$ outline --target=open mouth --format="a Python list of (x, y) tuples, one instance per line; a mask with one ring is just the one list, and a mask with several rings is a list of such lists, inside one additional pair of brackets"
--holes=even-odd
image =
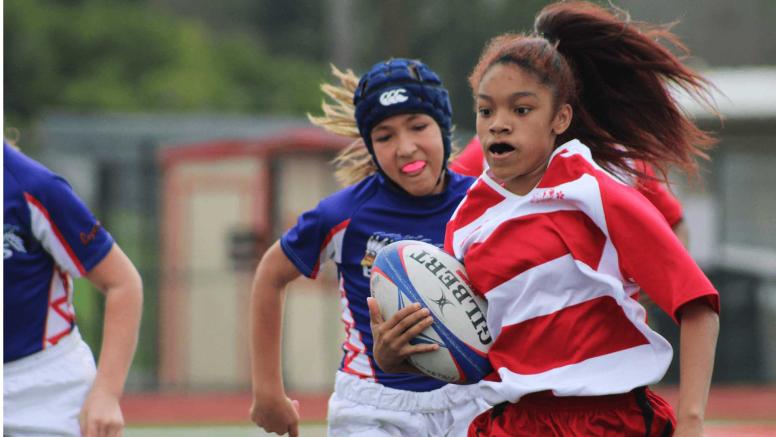
[(505, 154), (516, 150), (514, 146), (506, 143), (494, 143), (488, 147), (488, 151), (493, 154), (498, 156), (499, 155)]

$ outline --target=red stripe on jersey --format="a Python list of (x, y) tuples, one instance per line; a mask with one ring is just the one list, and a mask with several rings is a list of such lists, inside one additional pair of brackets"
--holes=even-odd
[(491, 188), (483, 179), (479, 179), (470, 190), (470, 194), (476, 192), (476, 202), (467, 202), (464, 208), (458, 211), (455, 218), (456, 223), (458, 228), (464, 227), (481, 217), (486, 210), (496, 205), (504, 200), (504, 196)]
[(48, 338), (47, 339), (47, 343), (48, 342), (52, 345), (56, 345), (62, 338), (69, 334), (72, 330), (68, 328)]
[(453, 244), (453, 238), (455, 230), (458, 229), (457, 222), (456, 224), (455, 219), (447, 223), (445, 232), (444, 243), (444, 251), (451, 255), (455, 257), (455, 254)]
[(82, 264), (75, 254), (71, 247), (67, 242), (56, 225), (51, 218), (49, 213), (40, 201), (30, 194), (25, 192), (24, 195), (26, 200), (37, 208), (41, 212), (48, 222), (55, 235), (71, 259), (81, 275), (85, 275), (86, 271)]
[(537, 185), (537, 188), (545, 188), (554, 187), (579, 179), (583, 174), (588, 173), (593, 169), (590, 163), (585, 160), (583, 156), (576, 154), (566, 157), (560, 155), (566, 151), (560, 150), (556, 152), (558, 155), (554, 157), (551, 163), (552, 171), (547, 171)]
[(454, 254), (453, 247), (453, 231), (464, 227), (481, 217), (487, 210), (501, 202), (505, 199), (503, 195), (497, 192), (480, 178), (469, 190), (467, 197), (470, 195), (477, 201), (465, 201), (460, 209), (454, 215), (451, 221), (447, 224), (445, 236), (444, 248), (449, 254)]
[(311, 278), (314, 279), (316, 278), (320, 267), (320, 256), (326, 249), (326, 248), (335, 235), (341, 230), (345, 228), (349, 225), (350, 219), (348, 219), (334, 226), (329, 232), (323, 242), (320, 249), (319, 254), (319, 258), (316, 263), (311, 274)]
[(596, 270), (601, 259), (606, 237), (590, 218), (581, 211), (557, 211), (555, 212), (527, 215), (506, 221), (497, 227), (486, 241), (472, 244), (465, 256), (465, 265), (475, 289), (482, 294), (532, 268), (570, 253), (574, 259), (586, 264)]
[[(633, 167), (647, 176), (637, 179), (634, 187), (643, 195), (658, 209), (670, 226), (676, 225), (683, 218), (683, 210), (681, 204), (660, 181), (649, 178), (655, 175), (651, 167), (643, 161), (634, 161)], [(553, 172), (547, 172), (538, 185), (539, 188), (547, 188), (570, 182), (579, 178), (586, 173), (591, 174), (600, 173), (600, 170), (594, 169), (590, 163), (581, 155), (576, 154), (568, 157), (557, 156), (552, 162)], [(596, 177), (600, 181), (602, 177)], [(611, 180), (610, 176), (605, 178)]]
[(649, 343), (648, 339), (639, 331), (627, 317), (614, 299), (607, 295), (578, 304), (570, 306), (553, 313), (527, 320), (517, 324), (504, 327), (490, 351), (489, 356), (494, 369), (505, 368), (520, 374), (536, 374)]
[[(75, 315), (67, 311), (68, 306), (70, 301), (69, 296), (72, 291), (69, 286), (70, 282), (69, 277), (70, 276), (58, 269), (56, 271), (62, 283), (64, 295), (58, 299), (50, 302), (50, 305), (63, 319), (72, 324), (74, 321)], [(62, 309), (64, 305), (65, 309)]]

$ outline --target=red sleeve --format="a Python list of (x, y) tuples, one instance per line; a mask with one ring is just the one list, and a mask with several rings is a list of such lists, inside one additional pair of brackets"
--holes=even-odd
[[(636, 187), (658, 210), (664, 217), (670, 226), (673, 227), (683, 219), (683, 211), (682, 206), (678, 199), (668, 190), (664, 184), (657, 180), (647, 177), (645, 178), (639, 178)], [(636, 161), (635, 167), (648, 176), (654, 176), (654, 172), (653, 168), (642, 161)]]
[(455, 219), (448, 222), (446, 226), (446, 230), (444, 242), (444, 251), (454, 256), (454, 250), (452, 242), (453, 240), (453, 234), (456, 230), (456, 226)]
[(471, 140), (460, 154), (450, 163), (449, 168), (458, 173), (469, 176), (477, 177), (481, 175), (483, 171), (483, 165), (484, 157), (482, 153), (481, 146), (478, 137), (474, 136)]
[(606, 181), (599, 178), (606, 222), (609, 233), (618, 255), (620, 267), (625, 278), (635, 281), (668, 315), (677, 320), (677, 311), (682, 305), (697, 299), (704, 299), (714, 311), (719, 311), (719, 297), (718, 293), (672, 231), (659, 212), (633, 190), (610, 180)]

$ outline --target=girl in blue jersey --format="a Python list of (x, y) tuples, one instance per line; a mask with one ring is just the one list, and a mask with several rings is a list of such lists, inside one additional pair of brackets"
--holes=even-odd
[[(328, 431), (330, 436), (426, 436), (464, 435), (472, 418), (487, 407), (478, 397), (474, 386), (454, 386), (416, 373), (386, 373), (411, 369), (398, 362), (379, 361), (391, 369), (380, 369), (373, 348), (376, 342), (401, 341), (396, 323), (409, 313), (414, 313), (401, 324), (415, 325), (407, 335), (417, 334), (432, 322), (426, 311), (411, 307), (385, 323), (375, 340), (370, 329), (370, 312), (368, 307), (370, 266), (378, 250), (393, 241), (409, 239), (425, 241), (439, 246), (443, 245), (444, 227), (474, 179), (449, 172), (446, 165), (451, 149), (451, 108), (447, 92), (436, 74), (421, 62), (401, 58), (378, 63), (358, 81), (351, 73), (334, 72), (342, 83), (341, 87), (324, 86), (324, 90), (341, 104), (337, 106), (324, 105), (325, 116), (312, 121), (335, 132), (360, 136), (360, 141), (340, 155), (338, 176), (352, 185), (323, 199), (315, 208), (301, 215), (296, 225), (266, 252), (257, 268), (252, 291), (251, 314), (251, 346), (253, 389), (252, 421), (267, 431), (297, 436), (299, 416), (295, 402), (286, 397), (281, 374), (280, 347), (283, 295), (286, 285), (301, 274), (315, 279), (320, 264), (331, 258), (337, 265), (342, 305), (342, 318), (348, 334), (343, 345), (343, 356), (328, 409)], [(401, 352), (405, 354), (427, 351), (428, 346), (411, 346)]]
[[(142, 305), (142, 286), (140, 276), (131, 262), (73, 191), (65, 180), (4, 142), (4, 293), (3, 435), (15, 437), (52, 435), (97, 437), (120, 436), (124, 427), (119, 402), (136, 344)], [(75, 321), (72, 277), (86, 278), (106, 295), (103, 337), (99, 363), (96, 369), (92, 353), (80, 337)]]

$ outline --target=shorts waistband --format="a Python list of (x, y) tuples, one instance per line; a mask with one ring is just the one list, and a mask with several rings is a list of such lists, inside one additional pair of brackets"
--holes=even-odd
[(471, 402), (479, 396), (477, 385), (462, 385), (448, 384), (438, 389), (426, 392), (417, 392), (407, 391), (390, 388), (376, 382), (365, 380), (353, 375), (338, 371), (336, 375), (335, 386), (335, 394), (350, 401), (373, 406), (378, 408), (399, 411), (426, 412), (436, 412), (446, 410), (455, 405)]
[(51, 361), (55, 361), (59, 357), (71, 351), (79, 346), (83, 341), (77, 326), (68, 334), (63, 337), (54, 345), (48, 347), (40, 351), (13, 361), (4, 363), (3, 366), (4, 373), (12, 373), (22, 370), (26, 370), (33, 366), (40, 366)]
[(627, 393), (593, 396), (555, 396), (551, 390), (527, 394), (521, 398), (516, 405), (525, 408), (543, 409), (546, 408), (567, 410), (612, 407), (622, 406), (636, 402), (636, 394), (646, 393), (647, 387), (638, 387)]

